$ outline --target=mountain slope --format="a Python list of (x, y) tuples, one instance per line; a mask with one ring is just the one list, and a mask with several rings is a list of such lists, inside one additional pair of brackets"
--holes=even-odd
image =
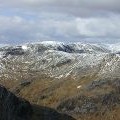
[[(50, 42), (43, 42), (31, 44), (26, 44), (19, 46), (6, 46), (0, 48), (0, 83), (5, 86), (11, 91), (17, 95), (30, 101), (30, 103), (40, 105), (40, 106), (49, 107), (55, 109), (60, 112), (65, 113), (69, 115), (70, 114), (77, 119), (80, 119), (81, 115), (94, 113), (97, 114), (96, 112), (105, 114), (111, 110), (116, 109), (117, 106), (119, 112), (119, 89), (120, 73), (119, 75), (120, 67), (120, 57), (119, 52), (118, 54), (119, 49), (114, 52), (108, 45), (91, 44), (79, 43), (71, 43), (65, 44), (65, 43), (49, 41)], [(109, 101), (110, 105), (108, 105), (106, 101)]]
[[(112, 72), (112, 76), (116, 76), (116, 74), (119, 78), (119, 72), (118, 74), (119, 68), (119, 61), (120, 57), (119, 54), (113, 53), (108, 49), (101, 47), (101, 45), (77, 43), (72, 44), (68, 44), (53, 42), (40, 42), (42, 43), (32, 44), (27, 44), (22, 46), (18, 46), (4, 47), (0, 49), (1, 58), (0, 59), (1, 76), (7, 76), (7, 72), (9, 72), (9, 69), (12, 69), (13, 74), (17, 72), (23, 71), (23, 74), (27, 73), (31, 71), (31, 72), (35, 71), (42, 72), (49, 75), (49, 76), (58, 78), (65, 77), (71, 74), (74, 76), (90, 74), (97, 74), (101, 76), (111, 75)], [(10, 77), (14, 77), (13, 75)]]

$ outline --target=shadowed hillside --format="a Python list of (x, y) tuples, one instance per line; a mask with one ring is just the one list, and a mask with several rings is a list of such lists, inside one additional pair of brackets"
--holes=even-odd
[(59, 113), (55, 110), (47, 107), (37, 106), (39, 105), (33, 105), (33, 111), (34, 109), (33, 114), (32, 120), (75, 120), (75, 119), (68, 115), (67, 114)]

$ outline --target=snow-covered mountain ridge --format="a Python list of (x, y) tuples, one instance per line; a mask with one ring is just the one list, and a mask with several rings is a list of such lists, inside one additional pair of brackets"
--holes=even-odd
[[(20, 78), (22, 79), (29, 74), (37, 72), (38, 73), (43, 73), (48, 75), (52, 77), (58, 78), (66, 77), (70, 75), (75, 78), (80, 77), (87, 75), (92, 75), (96, 74), (97, 76), (104, 77), (110, 77), (108, 76), (117, 77), (115, 76), (120, 77), (119, 73), (120, 69), (120, 57), (119, 53), (120, 47), (119, 49), (120, 44), (113, 45), (107, 44), (100, 44), (80, 43), (70, 43), (66, 44), (66, 43), (50, 41), (45, 41), (47, 42), (34, 43), (21, 45), (19, 46), (5, 46), (0, 48), (0, 74), (1, 78), (6, 77), (13, 78), (17, 79), (16, 74)], [(21, 74), (22, 71), (22, 76)]]

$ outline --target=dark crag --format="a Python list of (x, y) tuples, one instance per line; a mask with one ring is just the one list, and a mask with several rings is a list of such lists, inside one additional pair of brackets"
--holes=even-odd
[(32, 108), (29, 102), (26, 101), (22, 99), (15, 96), (15, 95), (8, 91), (2, 86), (0, 86), (0, 120), (30, 120), (30, 118), (32, 114)]

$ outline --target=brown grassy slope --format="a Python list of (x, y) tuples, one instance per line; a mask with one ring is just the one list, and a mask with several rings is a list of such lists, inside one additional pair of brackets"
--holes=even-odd
[[(85, 76), (79, 79), (74, 79), (70, 76), (65, 79), (59, 79), (61, 80), (51, 78), (45, 75), (38, 75), (37, 77), (33, 78), (31, 84), (30, 84), (26, 86), (22, 86), (22, 87), (17, 94), (17, 95), (26, 99), (32, 103), (33, 104), (37, 104), (37, 105), (49, 107), (55, 109), (58, 104), (59, 103), (64, 100), (70, 97), (75, 96), (79, 94), (89, 96), (94, 96), (100, 94), (106, 93), (111, 91), (114, 89), (110, 86), (105, 86), (101, 88), (94, 89), (90, 91), (86, 91), (85, 88), (86, 85), (98, 78), (95, 76)], [(118, 107), (119, 108), (115, 108), (111, 111), (107, 112), (103, 114), (102, 111), (99, 113), (83, 115), (79, 115), (79, 117), (75, 115), (73, 115), (76, 119), (81, 120), (119, 120), (120, 118), (119, 111), (120, 113), (120, 108)], [(5, 81), (0, 81), (0, 83), (8, 88), (12, 91), (16, 89), (17, 88), (19, 88), (21, 79), (17, 81), (15, 80), (3, 80)], [(79, 86), (81, 86), (81, 88), (76, 88)], [(37, 114), (35, 114), (34, 119), (36, 115)], [(39, 116), (35, 118), (37, 119)], [(37, 110), (38, 112), (38, 109)]]
[[(79, 80), (75, 80), (73, 79), (69, 76), (68, 78), (64, 79), (60, 79), (60, 80), (47, 77), (42, 79), (42, 76), (41, 79), (37, 79), (32, 82), (29, 86), (25, 87), (21, 90), (19, 94), (20, 96), (25, 98), (30, 101), (30, 102), (35, 104), (42, 105), (54, 108), (60, 101), (67, 98), (75, 95), (80, 93), (84, 90), (84, 86), (85, 82), (90, 81), (95, 78), (87, 76)], [(78, 89), (77, 87), (81, 85), (82, 87)]]

